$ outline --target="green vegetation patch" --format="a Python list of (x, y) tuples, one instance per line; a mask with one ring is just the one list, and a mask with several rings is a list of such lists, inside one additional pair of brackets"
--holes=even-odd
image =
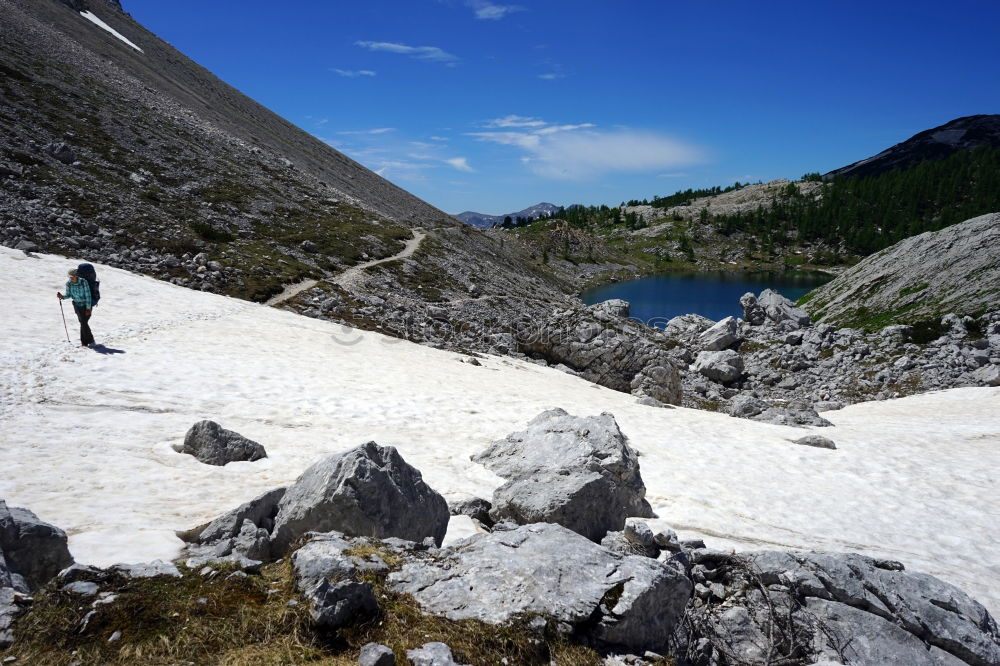
[(899, 296), (902, 297), (920, 292), (926, 289), (930, 284), (926, 282), (922, 282), (911, 286), (905, 287), (899, 291)]
[[(185, 569), (182, 578), (160, 577), (145, 579), (114, 578), (100, 589), (114, 591), (115, 600), (100, 605), (81, 631), (84, 618), (91, 609), (90, 599), (49, 588), (37, 596), (29, 611), (15, 625), (15, 644), (3, 654), (16, 657), (18, 662), (37, 666), (79, 664), (229, 664), (235, 666), (256, 664), (329, 663), (330, 649), (312, 629), (306, 604), (288, 605), (289, 600), (299, 600), (293, 589), (290, 563), (266, 567), (260, 576), (229, 577), (231, 571), (223, 570), (211, 580)], [(120, 632), (119, 640), (108, 642), (114, 632)]]

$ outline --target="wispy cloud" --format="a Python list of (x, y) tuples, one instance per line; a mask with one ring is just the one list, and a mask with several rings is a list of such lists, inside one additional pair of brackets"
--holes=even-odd
[(457, 170), (467, 172), (474, 172), (475, 170), (469, 165), (466, 157), (456, 157), (454, 158), (446, 159), (445, 162)]
[(441, 142), (449, 141), (450, 139), (447, 137), (433, 135), (428, 138), (431, 140)]
[(376, 77), (377, 72), (370, 70), (346, 70), (335, 68), (330, 71), (332, 71), (343, 77), (351, 78), (366, 77)]
[(338, 134), (345, 135), (379, 135), (394, 132), (396, 128), (388, 127), (383, 127), (381, 128), (376, 128), (364, 130), (342, 131), (338, 132)]
[(354, 45), (373, 51), (393, 53), (403, 55), (420, 60), (442, 63), (453, 67), (459, 60), (458, 57), (434, 46), (411, 46), (404, 44), (390, 42), (358, 41)]
[(554, 80), (564, 78), (563, 74), (555, 72), (551, 72), (547, 73), (539, 74), (537, 78), (544, 80)]
[(549, 124), (540, 119), (530, 117), (526, 117), (512, 114), (504, 117), (490, 120), (484, 126), (488, 128), (513, 128), (536, 127), (543, 127)]
[(487, 128), (503, 128), (505, 131), (485, 131), (468, 134), (479, 140), (518, 148), (523, 151), (522, 160), (536, 175), (559, 180), (584, 180), (612, 172), (638, 172), (656, 170), (694, 163), (703, 159), (702, 151), (696, 147), (658, 133), (621, 128), (610, 131), (597, 130), (592, 123), (556, 125), (531, 117), (508, 116), (487, 122)]
[(520, 11), (525, 11), (523, 7), (515, 5), (501, 5), (495, 4), (486, 0), (467, 0), (466, 4), (474, 10), (476, 18), (482, 20), (498, 20), (503, 18), (508, 14)]

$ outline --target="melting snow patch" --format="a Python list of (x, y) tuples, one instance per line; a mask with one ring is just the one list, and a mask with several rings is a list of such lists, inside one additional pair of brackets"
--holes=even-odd
[(89, 11), (81, 12), (81, 16), (90, 21), (99, 27), (105, 30), (120, 40), (136, 50), (143, 53), (142, 49), (128, 39), (120, 33), (115, 30), (95, 15)]

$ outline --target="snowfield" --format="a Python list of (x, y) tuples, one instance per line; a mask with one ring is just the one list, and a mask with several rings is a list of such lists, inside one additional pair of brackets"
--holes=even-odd
[[(76, 560), (99, 565), (176, 557), (182, 544), (173, 531), (193, 527), (273, 487), (289, 484), (318, 457), (372, 440), (395, 447), (448, 499), (469, 495), (488, 497), (501, 480), (468, 458), (546, 409), (559, 407), (579, 416), (611, 411), (641, 456), (641, 471), (654, 510), (685, 537), (703, 537), (710, 547), (846, 550), (895, 559), (957, 585), (999, 615), (1000, 592), (1000, 388), (968, 388), (854, 407), (824, 414), (836, 427), (817, 430), (838, 444), (836, 452), (791, 444), (808, 431), (686, 409), (662, 409), (638, 405), (634, 398), (541, 366), (501, 357), (481, 358), (482, 368), (461, 362), (464, 357), (250, 303), (199, 292), (99, 265), (103, 299), (90, 323), (107, 354), (77, 347), (77, 325), (70, 306), (65, 307), (73, 345), (66, 342), (55, 293), (77, 261), (49, 255), (31, 256), (0, 246), (0, 271), (8, 285), (0, 356), (0, 497), (66, 530)], [(213, 468), (172, 450), (195, 421), (210, 418), (265, 445), (268, 459)], [(468, 532), (468, 520), (455, 520), (450, 539)]]

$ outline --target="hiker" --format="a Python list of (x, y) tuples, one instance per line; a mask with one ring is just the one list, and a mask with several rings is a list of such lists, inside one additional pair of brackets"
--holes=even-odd
[(89, 326), (89, 320), (91, 316), (93, 304), (91, 290), (87, 281), (82, 279), (78, 275), (78, 270), (74, 268), (68, 271), (69, 279), (66, 283), (65, 294), (57, 292), (57, 296), (60, 300), (71, 299), (73, 306), (81, 327), (81, 346), (86, 347), (95, 343), (93, 335)]

